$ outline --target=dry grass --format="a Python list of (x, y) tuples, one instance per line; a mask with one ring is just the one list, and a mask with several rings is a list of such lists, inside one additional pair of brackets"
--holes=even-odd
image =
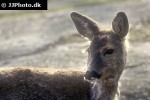
[(147, 42), (145, 41), (150, 42), (150, 19), (149, 18), (144, 20), (143, 20), (139, 23), (137, 24), (132, 26), (130, 30), (130, 41), (134, 41)]

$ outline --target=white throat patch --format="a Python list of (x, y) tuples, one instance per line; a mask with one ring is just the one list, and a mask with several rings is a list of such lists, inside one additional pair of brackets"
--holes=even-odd
[(92, 99), (93, 100), (98, 100), (102, 92), (101, 90), (102, 86), (99, 80), (97, 80), (92, 83), (93, 85), (91, 89)]

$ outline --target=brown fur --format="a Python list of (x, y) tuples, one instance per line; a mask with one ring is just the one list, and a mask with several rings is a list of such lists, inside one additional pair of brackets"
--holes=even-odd
[(52, 74), (46, 73), (41, 72), (37, 70), (25, 69), (12, 69), (14, 70), (2, 71), (1, 70), (0, 79), (0, 100), (87, 100), (87, 91), (89, 87), (89, 86), (88, 82), (84, 81), (83, 74), (83, 72), (75, 71), (69, 72), (63, 71), (65, 72), (59, 72), (59, 71)]

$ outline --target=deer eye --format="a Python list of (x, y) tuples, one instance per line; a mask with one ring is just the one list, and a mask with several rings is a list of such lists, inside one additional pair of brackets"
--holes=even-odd
[(104, 49), (104, 54), (103, 52), (104, 56), (113, 54), (114, 53), (114, 49)]

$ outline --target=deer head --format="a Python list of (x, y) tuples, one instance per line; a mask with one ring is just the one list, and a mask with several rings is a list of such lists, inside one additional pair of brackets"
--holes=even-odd
[(71, 15), (71, 17), (78, 31), (82, 36), (88, 38), (90, 42), (91, 41), (88, 49), (87, 50), (88, 54), (87, 69), (85, 76), (86, 79), (91, 81), (97, 79), (95, 80), (99, 80), (103, 83), (111, 84), (114, 83), (114, 84), (119, 82), (118, 81), (126, 63), (126, 57), (125, 40), (126, 34), (127, 36), (129, 26), (127, 17), (125, 13), (123, 12), (119, 12), (115, 17), (112, 22), (112, 30), (103, 30), (99, 27), (99, 23), (92, 19), (86, 16), (76, 12), (72, 12)]

